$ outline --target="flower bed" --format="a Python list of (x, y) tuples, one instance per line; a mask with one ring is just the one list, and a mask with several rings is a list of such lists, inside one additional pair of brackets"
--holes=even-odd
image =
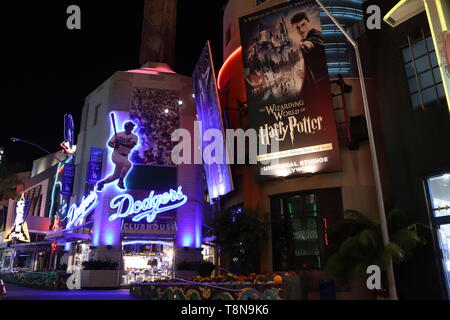
[(135, 296), (149, 300), (282, 300), (286, 299), (299, 300), (306, 298), (299, 290), (302, 286), (299, 276), (294, 273), (281, 273), (277, 274), (271, 273), (261, 275), (251, 274), (248, 276), (237, 276), (229, 274), (223, 276), (202, 278), (198, 276), (187, 280), (198, 283), (185, 283), (178, 280), (168, 281), (167, 280), (148, 283), (132, 284), (130, 287), (130, 293)]
[(275, 273), (270, 273), (258, 274), (252, 273), (247, 276), (241, 276), (230, 274), (223, 275), (214, 277), (204, 277), (196, 276), (187, 280), (204, 283), (209, 283), (213, 282), (216, 283), (229, 282), (262, 283), (268, 283), (273, 281), (277, 276), (281, 279), (289, 277), (296, 276), (296, 273), (292, 272), (279, 272)]
[[(185, 283), (159, 283), (157, 284), (132, 284), (130, 287), (130, 294), (146, 300), (282, 300), (283, 293), (281, 285), (273, 283), (255, 285), (248, 283), (220, 283), (220, 288), (209, 287), (195, 284), (190, 285)], [(236, 290), (238, 291), (231, 291), (226, 289)]]
[(1, 273), (0, 278), (5, 282), (15, 284), (27, 287), (39, 289), (60, 290), (67, 290), (66, 282), (69, 275), (65, 272), (31, 272), (23, 273), (17, 272), (19, 273)]

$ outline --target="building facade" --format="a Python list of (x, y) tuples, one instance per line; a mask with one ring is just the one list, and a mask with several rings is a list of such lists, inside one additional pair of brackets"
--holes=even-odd
[[(56, 260), (51, 248), (51, 242), (45, 240), (46, 235), (50, 229), (50, 218), (49, 216), (53, 201), (53, 188), (58, 172), (58, 162), (54, 157), (65, 157), (61, 152), (56, 154), (38, 159), (33, 162), (33, 168), (31, 172), (16, 175), (23, 184), (19, 183), (16, 191), (19, 196), (18, 200), (9, 199), (6, 211), (4, 232), (0, 236), (0, 244), (3, 248), (2, 253), (2, 258), (0, 259), (2, 272), (17, 271), (37, 272), (51, 269), (55, 267)], [(22, 228), (23, 238), (17, 238), (18, 234), (12, 237), (17, 226), (18, 206), (21, 199), (25, 202), (24, 222), (26, 225), (26, 229)]]
[[(327, 255), (329, 229), (336, 225), (343, 217), (344, 210), (351, 209), (359, 211), (365, 214), (377, 216), (378, 212), (375, 185), (368, 141), (363, 119), (362, 96), (358, 78), (352, 77), (355, 72), (351, 50), (345, 43), (337, 44), (344, 36), (331, 37), (336, 33), (322, 11), (320, 16), (325, 47), (334, 114), (339, 142), (339, 154), (343, 167), (335, 172), (287, 177), (282, 176), (265, 182), (259, 182), (251, 166), (239, 165), (232, 166), (234, 182), (237, 190), (224, 198), (224, 205), (229, 208), (240, 207), (257, 211), (271, 221), (270, 239), (263, 245), (266, 249), (262, 252), (261, 271), (300, 270), (305, 277), (311, 279), (311, 297), (318, 293), (319, 281), (327, 276), (322, 272)], [(251, 120), (245, 107), (248, 100), (246, 89), (239, 25), (239, 18), (286, 2), (287, 1), (229, 1), (225, 9), (224, 18), (224, 63), (218, 75), (218, 83), (223, 111), (230, 128), (249, 128)], [(323, 1), (349, 28), (362, 20), (361, 2), (349, 1)], [(376, 112), (375, 88), (374, 78), (366, 78), (370, 101)], [(338, 296), (362, 297), (365, 293), (356, 289), (351, 292), (339, 292)], [(379, 131), (375, 132), (381, 155), (383, 149)], [(379, 162), (381, 167), (385, 166), (380, 155)], [(375, 123), (379, 121), (376, 113), (373, 116)], [(331, 46), (342, 45), (342, 50)]]
[[(67, 264), (69, 272), (78, 273), (86, 261), (107, 261), (119, 264), (120, 284), (124, 285), (156, 275), (165, 276), (174, 276), (177, 265), (184, 262), (202, 261), (202, 223), (205, 212), (203, 180), (201, 167), (193, 164), (173, 165), (171, 153), (175, 143), (170, 140), (174, 130), (183, 129), (193, 133), (195, 116), (191, 79), (177, 74), (164, 63), (150, 63), (139, 69), (116, 73), (86, 98), (77, 144), (77, 150), (72, 161), (76, 168), (73, 180), (73, 190), (70, 196), (54, 195), (62, 200), (52, 213), (51, 221), (61, 220), (59, 227), (47, 234), (47, 239), (64, 246), (63, 263)], [(114, 149), (114, 139), (119, 139), (123, 145), (128, 141), (126, 132), (127, 122), (134, 125), (128, 136), (135, 137), (135, 145), (129, 148)], [(99, 181), (106, 181), (102, 189), (97, 188)], [(63, 180), (61, 190), (65, 189)]]
[[(429, 244), (417, 250), (416, 254), (407, 262), (399, 266), (396, 271), (396, 280), (400, 298), (409, 299), (448, 299), (450, 271), (449, 266), (449, 217), (448, 205), (450, 198), (449, 170), (450, 156), (448, 148), (440, 147), (447, 144), (450, 131), (449, 108), (445, 92), (446, 82), (439, 70), (439, 66), (444, 67), (443, 43), (433, 33), (429, 23), (436, 28), (443, 21), (450, 22), (448, 1), (427, 1), (428, 14), (422, 2), (418, 10), (404, 10), (399, 13), (411, 13), (407, 20), (393, 28), (384, 22), (380, 30), (367, 30), (369, 60), (376, 83), (378, 103), (382, 119), (381, 126), (386, 153), (389, 188), (385, 190), (385, 201), (393, 207), (402, 208), (407, 214), (410, 222), (421, 222), (430, 226), (431, 234), (425, 238)], [(392, 1), (368, 1), (366, 5), (376, 5), (381, 8), (382, 16), (388, 14), (393, 8)], [(430, 10), (439, 3), (444, 6), (445, 20), (441, 19)], [(394, 10), (389, 21), (401, 20)]]

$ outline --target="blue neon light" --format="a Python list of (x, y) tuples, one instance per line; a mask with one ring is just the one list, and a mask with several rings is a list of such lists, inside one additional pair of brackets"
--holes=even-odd
[[(111, 112), (110, 115), (113, 114), (117, 122), (117, 127), (118, 133), (120, 130), (125, 131), (124, 125), (128, 122), (132, 122), (129, 117), (129, 113), (121, 112)], [(115, 169), (115, 165), (112, 161), (112, 155), (114, 151), (114, 148), (112, 148), (106, 143), (108, 150), (108, 166), (107, 166), (109, 173), (105, 177), (112, 175)], [(132, 154), (133, 154), (133, 150), (140, 149), (141, 147), (141, 139), (138, 134), (139, 128), (137, 125), (132, 132), (138, 135), (139, 139), (137, 144), (130, 152), (129, 157), (131, 158)], [(112, 183), (104, 186), (105, 190), (110, 187), (113, 187), (116, 192), (121, 193), (125, 191), (118, 187), (116, 183)], [(128, 176), (133, 169), (134, 163), (130, 160), (133, 165), (130, 169), (127, 174), (124, 178), (125, 184), (126, 188), (126, 180)], [(114, 129), (112, 125), (110, 125), (110, 137), (114, 136)]]
[[(111, 222), (119, 218), (123, 218), (137, 214), (132, 220), (138, 222), (147, 217), (147, 222), (150, 223), (154, 221), (157, 215), (157, 214), (175, 209), (180, 207), (187, 203), (188, 198), (182, 191), (182, 187), (180, 186), (177, 191), (172, 189), (164, 194), (156, 195), (154, 191), (150, 192), (149, 197), (142, 201), (135, 201), (131, 195), (125, 194), (120, 195), (111, 200), (109, 208), (117, 210), (115, 214), (111, 215), (109, 219)], [(174, 203), (170, 205), (161, 207), (161, 205), (166, 205), (170, 203)]]
[(98, 206), (98, 197), (96, 192), (92, 191), (87, 197), (83, 197), (80, 206), (73, 204), (70, 208), (67, 215), (68, 221), (65, 229), (69, 229), (73, 227), (81, 225), (84, 221), (87, 215)]
[(134, 241), (123, 241), (122, 244), (123, 246), (130, 245), (138, 245), (151, 244), (155, 244), (169, 246), (173, 246), (173, 243), (171, 242), (158, 241), (144, 240), (138, 240)]

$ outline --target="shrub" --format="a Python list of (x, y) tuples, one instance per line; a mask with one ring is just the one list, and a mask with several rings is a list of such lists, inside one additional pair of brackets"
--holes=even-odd
[(196, 270), (199, 275), (203, 277), (207, 277), (211, 276), (212, 271), (215, 269), (215, 265), (212, 263), (208, 261), (203, 261), (199, 263), (198, 264)]
[(93, 260), (89, 260), (91, 261), (86, 261), (82, 263), (84, 271), (85, 270), (117, 270), (118, 268), (118, 263), (109, 261)]

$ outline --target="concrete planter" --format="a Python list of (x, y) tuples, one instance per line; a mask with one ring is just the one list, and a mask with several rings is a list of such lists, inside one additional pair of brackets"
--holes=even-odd
[(119, 288), (119, 270), (81, 270), (81, 289), (105, 288)]

